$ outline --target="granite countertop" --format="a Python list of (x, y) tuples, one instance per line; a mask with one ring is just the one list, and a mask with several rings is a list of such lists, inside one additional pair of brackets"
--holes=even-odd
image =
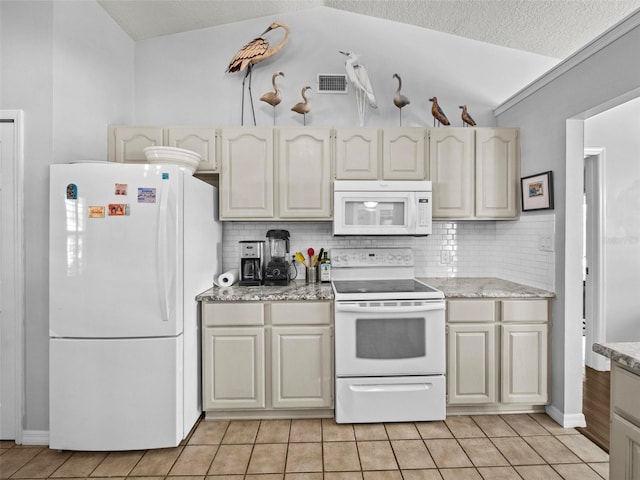
[(236, 284), (230, 287), (213, 287), (195, 297), (197, 301), (208, 301), (212, 302), (231, 301), (297, 301), (304, 300), (308, 301), (319, 300), (333, 300), (333, 291), (330, 283), (305, 284), (304, 280), (296, 280), (291, 282), (286, 286), (240, 286)]
[(470, 277), (466, 278), (420, 278), (422, 281), (443, 292), (446, 298), (552, 298), (556, 295), (552, 292), (536, 288), (497, 278), (481, 277), (475, 278)]
[(640, 375), (640, 342), (621, 342), (617, 343), (607, 343), (601, 344), (597, 343), (593, 344), (592, 349), (593, 351), (602, 355), (625, 366), (638, 375)]

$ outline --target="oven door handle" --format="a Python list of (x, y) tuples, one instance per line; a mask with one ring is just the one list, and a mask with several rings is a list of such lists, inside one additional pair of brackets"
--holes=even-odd
[(440, 310), (444, 310), (445, 306), (443, 302), (437, 302), (439, 303), (428, 304), (417, 306), (374, 306), (376, 307), (369, 306), (359, 306), (356, 304), (347, 305), (336, 303), (335, 308), (336, 312), (365, 313), (383, 313), (387, 314), (394, 313), (407, 313), (422, 312)]

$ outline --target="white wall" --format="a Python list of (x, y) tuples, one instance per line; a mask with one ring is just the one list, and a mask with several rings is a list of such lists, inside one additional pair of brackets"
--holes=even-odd
[(554, 171), (556, 232), (555, 244), (556, 254), (556, 299), (553, 304), (553, 321), (551, 333), (551, 407), (547, 410), (566, 425), (583, 423), (581, 392), (582, 369), (581, 365), (582, 263), (582, 212), (583, 154), (582, 119), (601, 106), (621, 97), (626, 97), (640, 87), (640, 64), (637, 60), (637, 50), (640, 43), (639, 13), (638, 12), (615, 30), (621, 33), (611, 42), (611, 32), (593, 45), (584, 56), (580, 51), (574, 66), (572, 58), (567, 64), (567, 69), (556, 78), (548, 76), (521, 95), (497, 109), (498, 125), (521, 127), (522, 176), (550, 170)]
[(603, 170), (605, 178), (605, 236), (601, 239), (604, 243), (605, 267), (604, 273), (606, 341), (640, 341), (640, 298), (637, 294), (638, 276), (640, 269), (640, 134), (640, 99), (636, 99), (590, 118), (585, 123), (585, 147), (605, 148)]
[[(555, 64), (557, 60), (420, 28), (323, 7), (275, 17), (268, 17), (142, 41), (136, 44), (136, 121), (140, 124), (208, 124), (224, 126), (240, 124), (241, 84), (244, 73), (225, 73), (229, 61), (241, 47), (264, 31), (271, 21), (280, 20), (288, 24), (292, 31), (289, 41), (277, 55), (255, 67), (253, 75), (254, 101), (258, 125), (269, 126), (273, 124), (272, 107), (258, 100), (261, 94), (271, 89), (271, 75), (281, 69), (286, 75), (278, 80), (285, 98), (277, 108), (277, 125), (302, 125), (302, 117), (289, 109), (301, 100), (300, 91), (305, 84), (311, 86), (311, 112), (307, 118), (307, 126), (356, 126), (358, 122), (355, 99), (352, 87), (347, 96), (315, 93), (317, 73), (344, 73), (345, 56), (338, 51), (352, 50), (360, 54), (362, 63), (367, 66), (379, 104), (378, 110), (370, 112), (368, 125), (398, 126), (398, 111), (391, 101), (398, 83), (391, 76), (396, 72), (403, 78), (403, 93), (413, 102), (403, 109), (403, 126), (428, 126), (433, 124), (428, 98), (436, 95), (453, 125), (461, 126), (459, 105), (466, 104), (480, 126), (493, 126), (495, 121), (492, 109), (503, 100)], [(265, 35), (273, 45), (284, 36), (281, 28)], [(253, 124), (247, 107), (244, 125)]]
[(57, 2), (45, 1), (4, 1), (0, 2), (0, 44), (2, 49), (0, 59), (0, 108), (25, 110), (25, 147), (26, 295), (26, 360), (26, 406), (25, 431), (48, 432), (48, 226), (49, 164), (77, 160), (106, 158), (106, 127), (111, 122), (133, 122), (133, 43), (97, 3), (82, 1)]

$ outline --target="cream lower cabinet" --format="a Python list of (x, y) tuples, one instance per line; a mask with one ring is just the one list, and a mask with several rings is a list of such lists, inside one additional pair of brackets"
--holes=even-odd
[(519, 213), (519, 158), (518, 129), (508, 128), (438, 128), (429, 130), (429, 177), (433, 185), (433, 219), (465, 219), (469, 220), (504, 219), (517, 218)]
[(507, 404), (540, 405), (547, 403), (547, 369), (548, 303), (545, 299), (527, 300), (471, 300), (462, 299), (447, 301), (447, 377), (449, 405), (494, 405)]
[(146, 157), (143, 149), (150, 146), (168, 146), (188, 149), (200, 154), (202, 159), (196, 173), (218, 173), (218, 168), (216, 150), (216, 127), (193, 127), (189, 126), (161, 127), (133, 126), (108, 126), (108, 161), (120, 163), (146, 163)]
[(640, 376), (626, 369), (616, 362), (611, 361), (611, 406), (612, 412), (611, 416), (610, 455), (609, 463), (610, 467), (609, 478), (613, 480), (640, 480), (640, 401)]
[(329, 301), (305, 302), (235, 302), (203, 303), (203, 403), (205, 412), (236, 412), (235, 417), (243, 415), (237, 411), (246, 411), (248, 416), (272, 415), (276, 412), (292, 412), (292, 416), (304, 411), (330, 415), (333, 407), (333, 370), (332, 305)]

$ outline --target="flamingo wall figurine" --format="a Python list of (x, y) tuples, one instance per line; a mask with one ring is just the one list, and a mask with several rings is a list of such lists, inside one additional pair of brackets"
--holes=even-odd
[[(256, 125), (255, 113), (253, 103), (251, 89), (252, 71), (254, 65), (278, 53), (287, 42), (290, 33), (290, 29), (285, 23), (279, 22), (274, 22), (263, 32), (261, 37), (256, 38), (248, 43), (235, 54), (228, 66), (226, 72), (238, 72), (247, 69), (242, 84), (242, 102), (241, 125), (244, 125), (244, 107), (245, 81), (249, 76), (249, 83), (248, 87), (254, 125)], [(268, 32), (278, 28), (283, 28), (285, 31), (285, 35), (281, 41), (275, 46), (270, 46), (269, 42), (262, 37)]]
[(395, 72), (392, 77), (398, 79), (398, 85), (397, 89), (393, 98), (393, 102), (399, 110), (400, 114), (400, 127), (402, 124), (402, 108), (411, 103), (410, 102), (409, 99), (405, 96), (401, 94), (402, 82), (401, 77)]
[(306, 95), (307, 90), (309, 90), (312, 88), (309, 86), (304, 86), (301, 91), (301, 95), (304, 101), (297, 103), (290, 109), (295, 112), (303, 115), (303, 125), (307, 126), (306, 125), (306, 114), (310, 112), (310, 104), (308, 99)]
[(260, 97), (260, 100), (267, 103), (273, 107), (273, 123), (275, 126), (275, 107), (282, 102), (282, 97), (281, 92), (276, 83), (276, 79), (279, 75), (284, 77), (284, 72), (279, 71), (272, 74), (272, 84), (274, 91), (267, 92)]

